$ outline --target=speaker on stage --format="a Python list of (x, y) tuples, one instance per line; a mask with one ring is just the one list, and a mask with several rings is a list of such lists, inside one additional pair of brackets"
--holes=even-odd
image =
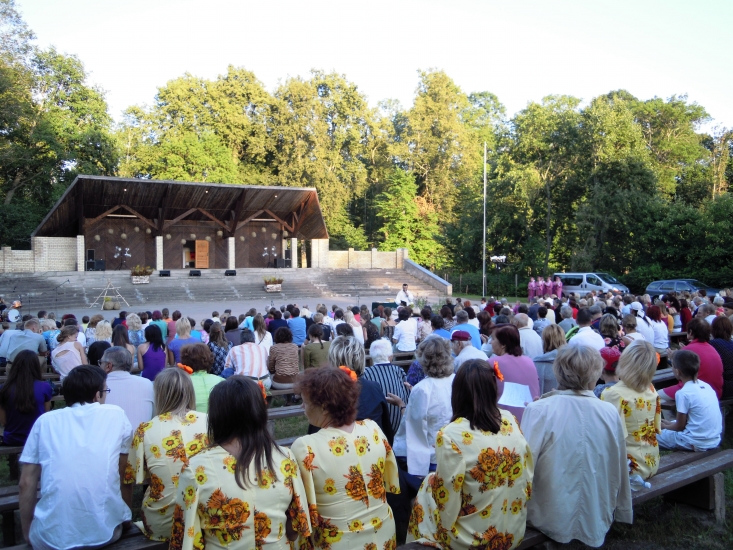
[(225, 270), (224, 276), (236, 276), (236, 270)]
[(159, 277), (170, 277), (171, 275), (170, 270), (160, 270), (159, 273)]
[(95, 259), (95, 250), (93, 249), (87, 249), (87, 261), (92, 261), (92, 263)]
[(285, 259), (278, 259), (278, 267), (283, 268), (291, 268), (292, 266), (292, 261), (289, 257)]
[(95, 271), (106, 271), (105, 263), (105, 259), (94, 260), (95, 266)]
[(86, 271), (94, 271), (95, 269), (95, 263), (94, 259), (92, 259), (86, 261)]
[(189, 273), (189, 277), (200, 277), (201, 275), (201, 271), (199, 270), (190, 270)]
[(291, 250), (289, 249), (285, 249), (284, 252), (284, 257), (286, 260), (290, 260), (291, 258)]

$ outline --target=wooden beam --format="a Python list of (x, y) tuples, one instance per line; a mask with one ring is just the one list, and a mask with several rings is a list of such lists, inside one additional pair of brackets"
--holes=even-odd
[(76, 185), (77, 186), (76, 193), (76, 204), (77, 226), (77, 235), (84, 235), (85, 229), (84, 206), (83, 183), (82, 181), (78, 181)]
[(164, 222), (163, 229), (165, 229), (184, 219), (194, 213), (199, 209), (197, 208), (193, 208), (188, 210), (183, 214), (171, 220)]
[(269, 210), (264, 210), (264, 212), (271, 216), (277, 221), (281, 223), (281, 224), (285, 226), (285, 228), (292, 232), (293, 232), (293, 227), (275, 214)]
[(229, 227), (227, 229), (228, 236), (233, 236), (241, 217), (244, 212), (245, 201), (246, 199), (246, 190), (243, 189), (240, 194), (235, 204), (234, 208), (231, 212), (231, 219)]
[(305, 210), (308, 205), (315, 195), (315, 193), (310, 193), (303, 203), (301, 205), (299, 209), (298, 216), (298, 221), (293, 231), (294, 235), (298, 234), (304, 220), (304, 216)]
[(237, 230), (253, 219), (260, 215), (264, 212), (264, 210), (260, 210), (249, 216), (243, 220), (237, 223), (235, 230)]
[(204, 209), (198, 208), (197, 210), (223, 228), (223, 229), (228, 231), (228, 227), (225, 223), (221, 221)]
[(105, 217), (121, 208), (121, 205), (118, 205), (106, 211), (102, 214), (86, 222), (86, 226), (89, 227), (94, 224), (95, 224)]
[(172, 184), (168, 184), (164, 191), (157, 209), (158, 213), (157, 227), (157, 231), (162, 235), (164, 228), (165, 217), (169, 206), (168, 199), (171, 192)]
[(138, 218), (153, 229), (156, 230), (157, 228), (154, 223), (143, 216), (138, 212), (132, 208), (126, 205), (121, 205), (121, 207), (137, 217)]

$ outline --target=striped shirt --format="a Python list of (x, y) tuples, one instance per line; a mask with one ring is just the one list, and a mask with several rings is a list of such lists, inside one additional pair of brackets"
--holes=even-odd
[(270, 354), (268, 360), (268, 367), (270, 372), (281, 377), (295, 377), (299, 372), (299, 364), (298, 349), (297, 345), (290, 343), (274, 344), (270, 349)]
[[(403, 369), (390, 363), (382, 363), (365, 368), (363, 375), (365, 379), (373, 381), (379, 384), (382, 389), (385, 397), (387, 393), (392, 393), (398, 396), (406, 403), (409, 401), (409, 393), (405, 387), (406, 376)], [(394, 433), (397, 433), (402, 416), (398, 406), (389, 404), (390, 421), (392, 425)]]
[(249, 342), (231, 348), (226, 357), (225, 368), (233, 368), (236, 375), (241, 375), (254, 378), (261, 378), (268, 374), (267, 363), (267, 353), (265, 349), (253, 343)]

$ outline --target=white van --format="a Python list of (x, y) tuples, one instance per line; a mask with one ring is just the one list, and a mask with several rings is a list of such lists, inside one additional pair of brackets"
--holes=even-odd
[(590, 273), (557, 273), (553, 274), (553, 282), (555, 277), (559, 277), (563, 284), (563, 294), (567, 297), (571, 292), (581, 296), (593, 291), (600, 292), (611, 292), (615, 294), (624, 294), (629, 293), (629, 289), (614, 277), (609, 274), (601, 272), (594, 272)]

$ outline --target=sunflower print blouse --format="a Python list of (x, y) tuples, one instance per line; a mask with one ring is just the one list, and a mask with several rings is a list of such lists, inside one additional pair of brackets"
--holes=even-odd
[(500, 410), (502, 417), (500, 431), (496, 434), (471, 428), (468, 420), (460, 417), (441, 430), (436, 437), (437, 470), (424, 479), (415, 501), (408, 530), (408, 541), (415, 539), (420, 543), (444, 549), (475, 548), (509, 550), (520, 545), (525, 533), (527, 511), (526, 506), (531, 497), (534, 466), (529, 446), (521, 432), (514, 416), (506, 410)]
[(622, 380), (614, 385), (605, 389), (601, 395), (601, 400), (608, 402), (616, 407), (621, 417), (625, 436), (630, 475), (638, 474), (644, 479), (649, 479), (656, 473), (659, 465), (659, 449), (657, 439), (657, 434), (661, 433), (661, 401), (655, 389), (652, 385), (641, 393), (627, 386)]
[(355, 422), (353, 433), (333, 428), (322, 429), (317, 433), (299, 438), (291, 447), (298, 463), (305, 487), (314, 535), (308, 540), (301, 538), (298, 542), (299, 550), (317, 548), (325, 550), (342, 549), (393, 550), (396, 546), (396, 533), (392, 512), (386, 500), (386, 492), (399, 493), (398, 467), (390, 445), (376, 423), (368, 419)]
[(125, 482), (141, 484), (149, 478), (149, 486), (145, 493), (141, 509), (142, 521), (135, 523), (149, 539), (159, 541), (168, 541), (171, 533), (173, 509), (179, 476), (191, 457), (207, 445), (207, 415), (190, 410), (184, 417), (174, 416), (170, 413), (163, 414), (139, 425), (134, 435), (129, 455)]
[(235, 475), (236, 459), (220, 446), (213, 446), (191, 458), (188, 466), (182, 472), (178, 483), (169, 550), (216, 549), (245, 550), (262, 548), (287, 549), (293, 548), (286, 535), (286, 522), (290, 520), (299, 535), (305, 537), (310, 536), (310, 525), (302, 481), (292, 452), (288, 448), (273, 449), (274, 472), (268, 468), (259, 472), (249, 471), (250, 482), (245, 490), (237, 485)]

